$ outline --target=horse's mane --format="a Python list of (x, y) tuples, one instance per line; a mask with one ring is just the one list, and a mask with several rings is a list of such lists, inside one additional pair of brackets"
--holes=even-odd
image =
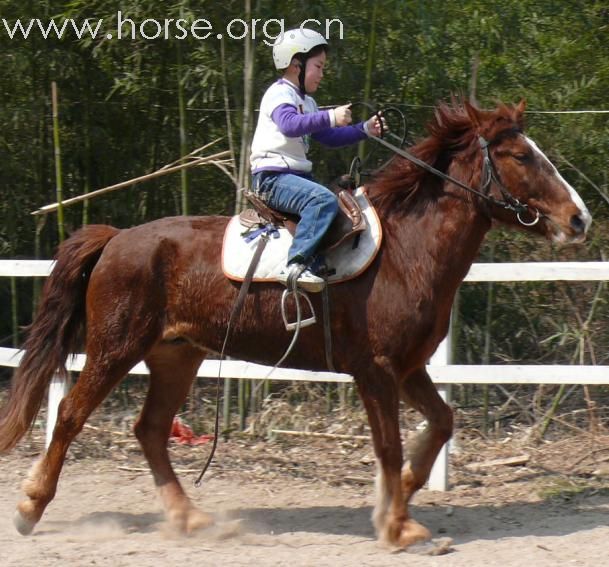
[[(442, 102), (436, 106), (433, 117), (427, 125), (428, 136), (409, 149), (410, 153), (441, 171), (446, 172), (452, 161), (457, 158), (469, 172), (464, 172), (467, 177), (461, 180), (467, 183), (471, 182), (471, 176), (480, 169), (472, 167), (481, 160), (478, 139), (479, 134), (489, 141), (498, 139), (503, 133), (523, 129), (523, 118), (524, 102), (517, 106), (500, 103), (496, 109), (491, 111), (479, 109), (470, 103), (453, 98), (450, 104)], [(422, 193), (429, 197), (441, 188), (442, 180), (397, 154), (384, 168), (376, 173), (368, 184), (369, 193), (375, 206), (381, 210), (405, 213), (415, 200), (416, 196)], [(423, 184), (430, 189), (424, 192), (420, 191)]]

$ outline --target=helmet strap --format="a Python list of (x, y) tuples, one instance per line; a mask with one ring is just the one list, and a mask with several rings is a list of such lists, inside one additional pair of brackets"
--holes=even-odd
[(303, 95), (307, 94), (305, 87), (305, 73), (307, 60), (308, 58), (306, 54), (298, 54), (294, 56), (301, 63), (298, 77), (300, 90)]

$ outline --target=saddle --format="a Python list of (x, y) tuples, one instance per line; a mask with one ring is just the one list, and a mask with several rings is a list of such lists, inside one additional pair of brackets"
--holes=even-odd
[[(347, 240), (358, 235), (366, 229), (366, 221), (359, 203), (353, 196), (353, 192), (356, 188), (353, 178), (347, 174), (340, 177), (331, 184), (329, 188), (338, 197), (339, 212), (321, 242), (319, 248), (319, 252), (326, 252), (335, 248)], [(293, 236), (296, 229), (300, 216), (281, 212), (271, 208), (258, 197), (254, 192), (245, 190), (244, 194), (252, 207), (241, 212), (239, 216), (240, 222), (244, 227), (253, 228), (270, 224), (278, 228), (285, 227)]]

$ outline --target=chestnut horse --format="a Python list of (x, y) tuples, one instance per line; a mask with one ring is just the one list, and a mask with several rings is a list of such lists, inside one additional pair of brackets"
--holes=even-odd
[[(414, 493), (424, 485), (438, 452), (452, 434), (452, 412), (438, 394), (424, 366), (447, 332), (452, 301), (494, 219), (562, 243), (583, 241), (592, 218), (581, 199), (532, 140), (523, 134), (524, 103), (483, 111), (467, 103), (439, 104), (426, 138), (410, 150), (415, 156), (472, 188), (484, 187), (492, 201), (421, 169), (401, 157), (396, 157), (365, 187), (384, 227), (383, 247), (368, 270), (358, 279), (330, 286), (335, 368), (353, 376), (368, 416), (378, 467), (377, 483), (378, 499), (373, 518), (379, 539), (403, 548), (430, 537), (430, 532), (409, 516), (408, 504)], [(209, 524), (212, 519), (192, 504), (176, 477), (169, 460), (167, 445), (173, 417), (184, 401), (206, 352), (219, 352), (239, 286), (222, 275), (220, 257), (227, 216), (165, 218), (125, 230), (102, 225), (83, 227), (59, 247), (56, 265), (45, 286), (40, 308), (24, 346), (26, 351), (0, 419), (0, 452), (12, 449), (32, 424), (53, 374), (85, 340), (87, 362), (74, 387), (62, 401), (50, 446), (24, 485), (26, 498), (18, 504), (14, 522), (22, 534), (30, 533), (53, 498), (68, 446), (84, 425), (86, 419), (135, 364), (143, 360), (150, 369), (149, 393), (133, 429), (148, 461), (169, 520), (185, 533)], [(268, 283), (252, 284), (227, 349), (228, 356), (269, 364), (280, 358), (291, 338), (283, 326), (280, 310), (281, 284)], [(325, 370), (323, 328), (319, 325), (302, 329), (301, 339), (285, 364), (292, 368)], [(404, 463), (398, 418), (400, 400), (424, 414), (428, 424)], [(485, 184), (485, 162), (480, 135), (487, 141), (493, 176)], [(529, 210), (516, 212), (500, 205), (508, 197), (527, 205)], [(314, 305), (321, 313), (321, 301), (316, 295)]]

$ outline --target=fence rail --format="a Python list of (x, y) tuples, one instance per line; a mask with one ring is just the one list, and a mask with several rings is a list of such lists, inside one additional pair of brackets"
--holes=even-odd
[[(430, 375), (444, 399), (450, 399), (450, 384), (572, 384), (609, 385), (609, 366), (557, 365), (452, 365), (450, 358), (449, 341), (445, 340), (438, 348), (427, 368)], [(473, 264), (464, 282), (579, 281), (609, 281), (609, 262), (537, 262), (529, 263)], [(45, 260), (0, 260), (0, 276), (21, 277), (44, 277), (50, 275), (54, 262)], [(269, 379), (278, 380), (325, 382), (352, 382), (351, 376), (344, 374), (317, 372), (281, 368), (274, 370)], [(250, 379), (266, 379), (271, 368), (247, 362), (231, 360), (222, 362), (222, 377)], [(436, 461), (429, 480), (429, 488), (437, 490), (448, 490), (448, 449), (446, 445)], [(47, 430), (47, 442), (50, 438), (58, 403), (65, 394), (66, 385), (55, 379), (50, 388)], [(22, 353), (14, 349), (0, 348), (0, 366), (17, 367)], [(197, 376), (205, 378), (218, 377), (219, 360), (206, 360), (199, 369)], [(84, 365), (85, 357), (79, 354), (68, 359), (68, 370), (80, 371)], [(142, 362), (131, 369), (130, 374), (148, 374), (146, 366)]]

